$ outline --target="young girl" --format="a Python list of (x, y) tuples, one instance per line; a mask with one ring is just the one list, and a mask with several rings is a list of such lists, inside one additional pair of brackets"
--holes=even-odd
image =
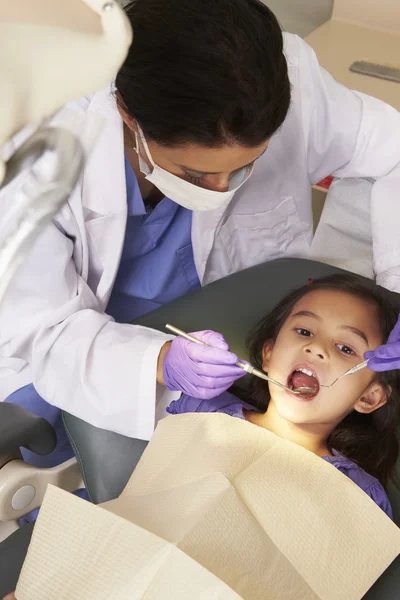
[(398, 313), (385, 292), (375, 285), (350, 274), (332, 276), (315, 281), (291, 293), (269, 314), (262, 320), (250, 335), (248, 342), (250, 363), (292, 389), (309, 386), (311, 391), (297, 395), (268, 382), (252, 377), (247, 404), (227, 392), (212, 400), (205, 401), (184, 395), (178, 400), (171, 403), (167, 410), (172, 414), (187, 412), (221, 412), (247, 420), (305, 448), (332, 464), (359, 486), (392, 518), (392, 510), (385, 490), (399, 454), (399, 447), (396, 434), (400, 416), (400, 382), (399, 371), (376, 374), (366, 368), (341, 379), (331, 387), (336, 378), (364, 360), (364, 353), (385, 343), (397, 320)]

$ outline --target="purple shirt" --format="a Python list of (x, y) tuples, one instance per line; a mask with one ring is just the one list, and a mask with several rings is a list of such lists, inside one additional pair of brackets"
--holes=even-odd
[[(182, 395), (180, 399), (172, 402), (167, 409), (167, 412), (171, 414), (178, 414), (192, 412), (221, 412), (238, 418), (245, 419), (243, 409), (257, 412), (257, 409), (250, 405), (240, 401), (234, 396), (227, 391), (216, 398), (209, 400), (201, 400), (190, 396)], [(393, 520), (393, 515), (391, 506), (385, 490), (379, 481), (350, 460), (336, 452), (334, 456), (327, 456), (321, 457), (327, 462), (331, 464), (355, 483)]]

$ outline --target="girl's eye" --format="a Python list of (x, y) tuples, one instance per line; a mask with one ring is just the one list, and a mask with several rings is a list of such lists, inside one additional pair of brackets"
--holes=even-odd
[(296, 332), (300, 335), (304, 337), (312, 337), (313, 334), (309, 331), (303, 328), (296, 328)]
[(354, 355), (356, 354), (352, 348), (343, 344), (337, 344), (337, 348), (340, 349), (338, 350), (344, 354), (350, 355)]

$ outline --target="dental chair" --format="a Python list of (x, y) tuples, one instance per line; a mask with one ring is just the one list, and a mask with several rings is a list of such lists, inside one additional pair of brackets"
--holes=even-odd
[[(246, 358), (245, 340), (251, 327), (291, 289), (301, 286), (310, 278), (314, 279), (341, 271), (325, 264), (300, 259), (282, 259), (260, 265), (232, 275), (185, 296), (139, 319), (136, 323), (164, 331), (165, 323), (169, 322), (186, 331), (213, 329), (223, 333), (234, 351), (242, 358)], [(71, 442), (90, 498), (96, 504), (115, 498), (121, 493), (148, 442), (132, 439), (94, 427), (69, 414), (64, 413), (63, 418)], [(19, 469), (21, 461), (18, 457), (18, 446), (23, 445), (38, 453), (50, 452), (55, 442), (51, 428), (45, 421), (14, 406), (0, 404), (0, 454), (9, 458), (0, 462), (0, 483), (2, 471), (7, 467), (10, 478), (14, 469)], [(7, 593), (15, 589), (18, 575), (28, 548), (34, 525), (30, 524), (16, 531), (0, 544), (0, 599)], [(366, 595), (365, 600), (393, 600), (400, 597), (400, 558), (397, 558)], [(395, 516), (396, 523), (400, 526), (400, 493), (393, 488), (389, 493)], [(237, 382), (235, 392), (239, 396), (248, 384), (250, 376), (246, 376)], [(19, 491), (17, 478), (15, 480), (14, 497)], [(400, 297), (388, 292), (398, 302)], [(11, 414), (15, 409), (20, 411), (18, 415)], [(24, 486), (32, 483), (24, 479)], [(0, 484), (0, 507), (2, 500)]]

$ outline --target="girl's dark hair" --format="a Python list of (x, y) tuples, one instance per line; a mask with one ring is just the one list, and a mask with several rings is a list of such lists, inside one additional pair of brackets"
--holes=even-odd
[(127, 59), (116, 77), (116, 85), (130, 114), (137, 120), (148, 137), (161, 145), (170, 146), (192, 143), (212, 148), (238, 143), (246, 147), (259, 146), (273, 135), (285, 120), (290, 104), (290, 87), (286, 60), (283, 54), (283, 36), (276, 17), (260, 0), (135, 0), (125, 9), (135, 34)]
[[(394, 469), (399, 453), (399, 444), (397, 434), (400, 417), (400, 371), (394, 370), (377, 375), (387, 394), (387, 403), (369, 415), (353, 411), (338, 425), (328, 438), (328, 447), (339, 452), (360, 466), (367, 472), (374, 476), (386, 487)], [(262, 370), (262, 349), (267, 340), (276, 340), (280, 330), (296, 304), (304, 295), (316, 290), (337, 290), (342, 291), (374, 304), (377, 308), (383, 343), (385, 343), (397, 321), (399, 310), (389, 292), (378, 287), (375, 283), (350, 274), (339, 274), (322, 278), (289, 293), (252, 331), (247, 341), (251, 364)], [(266, 412), (270, 398), (267, 383), (253, 377), (250, 392), (250, 403)]]

